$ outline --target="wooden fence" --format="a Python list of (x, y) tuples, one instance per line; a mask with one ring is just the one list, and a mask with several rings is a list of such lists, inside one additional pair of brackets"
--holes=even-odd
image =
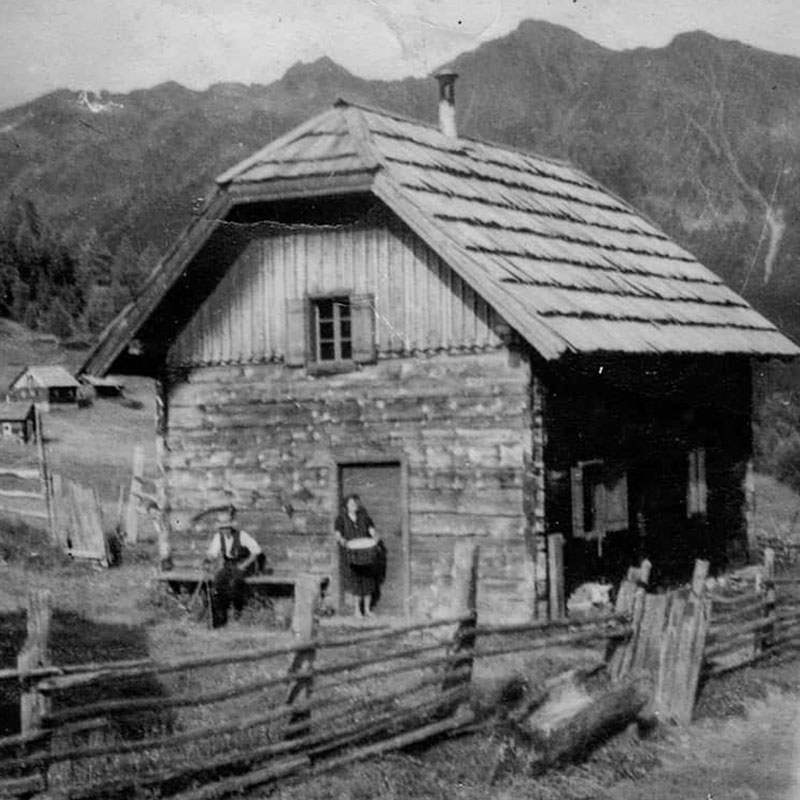
[(46, 486), (38, 466), (29, 466), (0, 466), (0, 513), (19, 516), (37, 523), (46, 525), (49, 521)]
[(93, 560), (107, 567), (111, 560), (108, 546), (100, 501), (96, 490), (67, 479), (63, 479), (57, 474), (52, 476), (51, 489), (52, 529), (55, 541), (66, 553), (74, 558)]
[[(202, 800), (236, 793), (292, 775), (312, 775), (365, 757), (477, 726), (470, 702), (476, 665), (483, 659), (547, 651), (554, 647), (595, 647), (616, 687), (645, 675), (650, 694), (645, 716), (663, 721), (689, 722), (702, 670), (715, 672), (722, 654), (748, 640), (759, 656), (800, 640), (800, 586), (773, 578), (766, 563), (757, 593), (742, 590), (735, 599), (708, 587), (706, 562), (697, 562), (691, 585), (669, 593), (647, 592), (649, 563), (631, 569), (619, 589), (616, 611), (584, 619), (512, 625), (480, 624), (476, 609), (477, 549), (473, 550), (463, 584), (456, 587), (462, 612), (450, 618), (325, 640), (316, 633), (310, 581), (302, 603), (307, 612), (296, 643), (280, 648), (262, 648), (164, 661), (145, 660), (56, 667), (48, 664), (42, 636), (46, 636), (45, 600), (32, 600), (29, 612), (29, 636), (16, 669), (0, 671), (0, 680), (18, 681), (22, 691), (23, 732), (0, 740), (0, 795), (25, 796), (38, 792), (70, 800), (131, 796), (151, 792), (181, 800)], [(741, 614), (753, 619), (742, 629)]]
[(282, 648), (267, 648), (158, 662), (149, 660), (61, 667), (33, 664), (0, 673), (0, 679), (20, 680), (26, 703), (34, 710), (23, 733), (0, 740), (0, 792), (20, 796), (39, 790), (70, 799), (130, 796), (153, 789), (163, 797), (199, 800), (238, 792), (292, 774), (314, 774), (378, 753), (389, 751), (438, 735), (452, 734), (476, 723), (469, 702), (475, 661), (560, 645), (596, 643), (602, 649), (606, 642), (631, 635), (626, 615), (612, 614), (578, 623), (557, 622), (510, 626), (479, 625), (475, 608), (477, 553), (461, 596), (465, 611), (451, 618), (326, 640), (318, 637), (311, 622), (298, 643)]
[(704, 672), (708, 675), (719, 674), (751, 664), (765, 657), (800, 650), (800, 578), (775, 577), (775, 552), (770, 548), (765, 548), (763, 556), (763, 568), (749, 579), (720, 584), (711, 594), (711, 621), (704, 649)]

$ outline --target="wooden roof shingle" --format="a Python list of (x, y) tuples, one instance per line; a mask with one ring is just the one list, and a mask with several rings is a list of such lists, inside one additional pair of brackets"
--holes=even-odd
[[(220, 176), (218, 193), (241, 203), (291, 195), (295, 185), (298, 198), (357, 176), (365, 176), (370, 190), (434, 250), (546, 359), (556, 359), (567, 354), (628, 353), (713, 354), (794, 357), (800, 352), (793, 342), (655, 225), (586, 174), (568, 164), (465, 137), (449, 138), (434, 127), (385, 112), (339, 101), (333, 108), (303, 124)], [(89, 358), (87, 371), (106, 372), (158, 298), (146, 291), (127, 316)], [(161, 291), (187, 267), (187, 261), (171, 263), (167, 257), (162, 276), (153, 278)], [(193, 247), (175, 247), (174, 253), (192, 252)]]

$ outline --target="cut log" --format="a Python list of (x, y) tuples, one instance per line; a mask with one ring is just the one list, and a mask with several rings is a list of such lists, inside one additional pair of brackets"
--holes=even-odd
[(539, 686), (533, 688), (521, 705), (508, 715), (510, 721), (517, 726), (524, 735), (527, 728), (536, 728), (546, 723), (544, 721), (579, 706), (587, 705), (591, 700), (587, 684), (593, 678), (604, 682), (608, 680), (604, 674), (605, 666), (604, 662), (599, 662), (585, 669), (573, 669), (552, 677)]
[(648, 676), (640, 675), (626, 680), (592, 696), (581, 685), (570, 682), (559, 687), (558, 696), (546, 702), (526, 720), (519, 730), (533, 746), (535, 755), (531, 763), (534, 773), (540, 773), (559, 763), (581, 759), (595, 746), (609, 737), (625, 729), (631, 722), (636, 720), (652, 695), (652, 681)]

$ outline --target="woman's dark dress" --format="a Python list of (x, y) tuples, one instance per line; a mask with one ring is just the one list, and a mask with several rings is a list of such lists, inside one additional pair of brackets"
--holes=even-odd
[[(354, 565), (349, 563), (346, 558), (346, 554), (342, 554), (346, 565), (345, 574), (345, 590), (362, 597), (374, 594), (377, 586), (374, 566), (370, 564), (364, 565)], [(341, 514), (337, 519), (335, 526), (336, 531), (347, 541), (359, 538), (371, 538), (369, 531), (374, 525), (368, 513), (363, 509), (359, 509), (354, 522), (346, 512)]]

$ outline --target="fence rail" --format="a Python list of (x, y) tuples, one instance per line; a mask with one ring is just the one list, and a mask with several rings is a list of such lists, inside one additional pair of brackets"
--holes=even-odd
[[(475, 723), (468, 703), (475, 660), (562, 644), (617, 640), (631, 633), (625, 614), (607, 614), (596, 619), (529, 625), (478, 625), (476, 611), (477, 552), (475, 548), (461, 595), (463, 612), (443, 619), (327, 640), (316, 636), (312, 626), (303, 640), (289, 646), (160, 661), (145, 660), (71, 666), (60, 669), (38, 661), (0, 672), (0, 680), (19, 682), (25, 695), (36, 698), (38, 714), (23, 734), (0, 739), (0, 792), (20, 796), (31, 790), (53, 792), (73, 800), (130, 795), (153, 788), (163, 796), (193, 800), (224, 795), (298, 771), (310, 774), (436, 735), (453, 733)], [(218, 689), (199, 688), (194, 678), (202, 671), (221, 680)], [(110, 686), (123, 695), (142, 681), (146, 689), (140, 696), (104, 697), (102, 692)], [(83, 701), (63, 707), (64, 696), (72, 700), (88, 692)], [(199, 782), (210, 782), (206, 788), (191, 788)]]
[(159, 661), (149, 659), (57, 667), (47, 664), (44, 641), (48, 627), (43, 598), (31, 600), (29, 636), (16, 669), (0, 670), (0, 681), (18, 681), (23, 697), (23, 733), (0, 739), (0, 794), (21, 797), (44, 790), (72, 800), (130, 796), (149, 790), (174, 800), (199, 800), (234, 793), (295, 773), (312, 774), (436, 735), (451, 734), (476, 724), (468, 703), (475, 661), (560, 646), (604, 645), (607, 673), (618, 681), (649, 672), (653, 707), (664, 720), (689, 721), (702, 668), (710, 675), (800, 643), (800, 581), (775, 581), (769, 553), (759, 583), (736, 590), (707, 590), (705, 562), (697, 562), (692, 584), (669, 594), (648, 592), (649, 562), (631, 570), (619, 590), (615, 612), (585, 619), (505, 625), (481, 624), (476, 614), (477, 548), (466, 561), (470, 566), (457, 593), (463, 611), (448, 618), (326, 640), (317, 635), (311, 610), (298, 642), (285, 646)]
[(723, 586), (712, 592), (712, 618), (704, 649), (704, 672), (706, 676), (716, 675), (746, 666), (769, 656), (800, 648), (800, 577), (775, 577), (776, 553), (768, 547), (763, 550), (762, 569), (751, 583), (730, 587)]

